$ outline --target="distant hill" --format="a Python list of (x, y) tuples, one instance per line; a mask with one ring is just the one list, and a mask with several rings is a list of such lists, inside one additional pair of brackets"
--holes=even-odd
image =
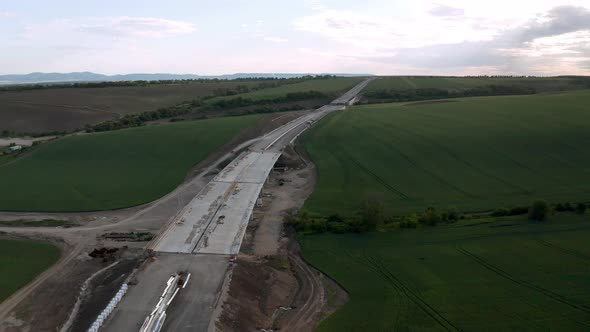
[[(158, 80), (206, 79), (227, 79), (250, 78), (288, 78), (299, 77), (307, 75), (328, 75), (324, 73), (320, 74), (298, 73), (241, 73), (221, 75), (205, 75), (183, 74), (155, 73), (151, 74), (145, 73), (140, 73), (120, 75), (106, 75), (89, 72), (55, 73), (45, 73), (35, 72), (28, 74), (6, 75), (0, 75), (0, 85), (17, 84), (43, 83), (62, 82), (89, 82), (112, 81)], [(373, 76), (368, 74), (329, 74), (343, 77), (364, 76)]]

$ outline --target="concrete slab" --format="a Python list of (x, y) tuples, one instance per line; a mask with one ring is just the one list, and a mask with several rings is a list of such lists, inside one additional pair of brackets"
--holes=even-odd
[(160, 238), (158, 242), (153, 247), (155, 251), (164, 252), (191, 253), (195, 247), (219, 208), (225, 203), (226, 196), (230, 194), (232, 184), (225, 182), (210, 182), (184, 209), (174, 220), (171, 225)]
[(251, 164), (243, 170), (243, 171), (236, 180), (237, 182), (242, 183), (254, 183), (263, 184), (266, 180), (275, 163), (278, 159), (280, 157), (280, 153), (272, 152), (268, 152), (260, 153), (252, 152), (258, 155), (257, 159)]
[(205, 234), (194, 252), (201, 254), (237, 254), (239, 249), (254, 207), (264, 184), (248, 183), (238, 183), (235, 188), (233, 194), (229, 196), (225, 204), (220, 208), (215, 217), (215, 221), (211, 225)]
[(138, 274), (138, 283), (131, 287), (109, 319), (101, 330), (114, 332), (127, 331), (138, 331), (147, 316), (154, 308), (171, 274), (181, 271), (186, 271), (192, 274), (186, 289), (181, 289), (167, 312), (167, 318), (162, 331), (207, 331), (211, 316), (220, 293), (225, 274), (229, 265), (229, 256), (219, 255), (163, 254), (158, 255), (156, 260), (148, 265), (145, 270)]

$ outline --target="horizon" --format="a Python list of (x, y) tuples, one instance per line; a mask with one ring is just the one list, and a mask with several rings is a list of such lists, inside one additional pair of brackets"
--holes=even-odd
[(71, 1), (60, 0), (52, 2), (6, 3), (0, 5), (0, 28), (4, 32), (0, 40), (5, 46), (0, 71), (4, 75), (19, 75), (39, 72), (44, 73), (91, 72), (109, 75), (124, 75), (128, 73), (157, 73), (176, 74), (197, 73), (203, 76), (216, 76), (231, 73), (334, 73), (412, 76), (521, 75), (551, 76), (562, 75), (590, 75), (590, 6), (583, 0), (552, 0), (513, 2), (506, 0), (483, 4), (461, 0), (439, 1), (417, 1), (412, 4), (374, 0), (359, 4), (352, 1), (312, 0), (278, 4), (269, 0), (194, 3), (182, 0), (167, 3), (132, 1), (121, 3), (110, 0), (77, 8)]

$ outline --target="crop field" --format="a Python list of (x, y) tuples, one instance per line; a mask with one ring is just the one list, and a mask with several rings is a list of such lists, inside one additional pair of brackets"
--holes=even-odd
[(227, 142), (242, 130), (254, 124), (261, 116), (230, 117), (143, 127), (93, 134), (69, 136), (54, 142), (43, 144), (18, 160), (0, 165), (0, 210), (21, 211), (84, 211), (113, 209), (139, 205), (156, 199), (171, 191), (183, 181), (189, 169)]
[(337, 235), (307, 235), (302, 237), (303, 255), (309, 262), (336, 280), (349, 292), (350, 301), (321, 323), (316, 331), (588, 331), (590, 324), (590, 247), (586, 244), (590, 234), (590, 217), (571, 214), (553, 215), (547, 223), (531, 223), (521, 218), (509, 217), (494, 221), (462, 222), (451, 225), (414, 229), (395, 232)]
[(10, 130), (20, 133), (44, 133), (58, 131), (68, 131), (80, 128), (87, 124), (92, 124), (115, 118), (122, 115), (147, 111), (153, 111), (161, 107), (170, 106), (186, 101), (213, 95), (216, 89), (232, 89), (239, 85), (254, 87), (263, 81), (244, 82), (234, 81), (217, 82), (161, 85), (154, 85), (142, 87), (69, 88), (19, 91), (0, 92), (0, 130)]
[(318, 168), (319, 178), (316, 188), (305, 204), (310, 211), (327, 215), (333, 213), (354, 214), (364, 199), (382, 200), (388, 213), (398, 215), (424, 211), (429, 206), (444, 209), (453, 207), (463, 211), (486, 211), (501, 207), (528, 205), (536, 199), (544, 199), (553, 203), (569, 201), (584, 202), (590, 199), (590, 110), (590, 90), (557, 94), (501, 97), (477, 97), (435, 102), (380, 104), (355, 107), (328, 117), (303, 136), (303, 143)]
[(5, 239), (0, 239), (0, 275), (3, 275), (0, 279), (0, 302), (4, 300), (21, 287), (25, 285), (49, 267), (59, 259), (60, 253), (59, 249), (51, 244), (32, 241)]
[(530, 86), (536, 88), (538, 92), (551, 91), (568, 90), (586, 88), (588, 83), (565, 77), (543, 78), (521, 78), (517, 77), (513, 78), (479, 77), (468, 78), (462, 77), (441, 77), (415, 76), (413, 77), (399, 76), (397, 77), (386, 77), (375, 80), (368, 85), (366, 92), (372, 92), (382, 90), (398, 90), (421, 89), (431, 88), (438, 89), (457, 89), (472, 88), (487, 85), (519, 85)]
[[(290, 84), (274, 88), (265, 89), (247, 93), (240, 94), (239, 97), (250, 98), (254, 100), (269, 99), (285, 96), (287, 93), (300, 92), (316, 91), (324, 93), (337, 95), (341, 92), (348, 90), (363, 80), (365, 78), (357, 77), (336, 77), (338, 78), (308, 80), (300, 83)], [(229, 97), (219, 97), (222, 98), (232, 98), (236, 96), (231, 96)], [(219, 98), (215, 98), (210, 100), (213, 101), (217, 100)]]

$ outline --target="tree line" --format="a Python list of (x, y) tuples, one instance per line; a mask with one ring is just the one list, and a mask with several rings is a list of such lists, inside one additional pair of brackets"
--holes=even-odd
[(142, 126), (147, 122), (162, 119), (173, 118), (195, 112), (220, 111), (229, 110), (243, 107), (256, 106), (261, 106), (247, 112), (247, 114), (264, 113), (301, 109), (301, 105), (282, 106), (278, 107), (274, 106), (276, 104), (328, 98), (329, 96), (321, 92), (313, 91), (288, 93), (285, 95), (272, 98), (262, 99), (255, 99), (239, 97), (218, 100), (210, 103), (206, 103), (207, 100), (214, 98), (214, 96), (202, 97), (202, 98), (184, 102), (173, 106), (160, 108), (154, 111), (150, 111), (139, 113), (126, 115), (118, 119), (110, 120), (93, 125), (87, 125), (84, 129), (88, 132), (100, 132)]
[(16, 91), (31, 90), (52, 89), (75, 88), (95, 88), (118, 87), (142, 87), (154, 85), (173, 85), (197, 83), (243, 82), (251, 82), (262, 81), (259, 85), (259, 89), (267, 87), (274, 87), (286, 84), (298, 83), (309, 80), (330, 79), (337, 77), (334, 75), (307, 75), (299, 77), (284, 78), (276, 77), (261, 77), (239, 78), (228, 79), (212, 78), (186, 79), (152, 80), (137, 80), (115, 81), (83, 82), (73, 82), (69, 83), (65, 82), (47, 83), (20, 84), (0, 86), (0, 91)]
[(491, 85), (457, 90), (431, 88), (425, 88), (397, 90), (394, 89), (386, 90), (367, 91), (364, 95), (368, 103), (379, 102), (397, 102), (416, 101), (465, 97), (486, 96), (513, 95), (522, 95), (533, 94), (537, 91), (532, 87), (513, 85), (515, 86)]
[[(473, 216), (466, 215), (453, 208), (440, 211), (433, 207), (428, 207), (421, 213), (416, 213), (396, 218), (385, 214), (383, 203), (377, 200), (365, 200), (354, 215), (345, 217), (338, 214), (332, 214), (328, 216), (314, 216), (305, 210), (300, 210), (297, 214), (285, 216), (285, 224), (299, 232), (308, 233), (323, 233), (327, 232), (339, 234), (344, 233), (359, 233), (396, 228), (416, 228), (420, 225), (432, 227), (442, 223), (447, 224), (456, 222), (460, 220), (473, 218)], [(584, 215), (588, 206), (584, 203), (559, 203), (553, 206), (542, 200), (536, 200), (529, 206), (524, 206), (509, 208), (499, 208), (485, 215), (493, 217), (513, 216), (528, 214), (528, 220), (540, 222), (547, 220), (552, 211), (563, 212), (572, 212)]]

